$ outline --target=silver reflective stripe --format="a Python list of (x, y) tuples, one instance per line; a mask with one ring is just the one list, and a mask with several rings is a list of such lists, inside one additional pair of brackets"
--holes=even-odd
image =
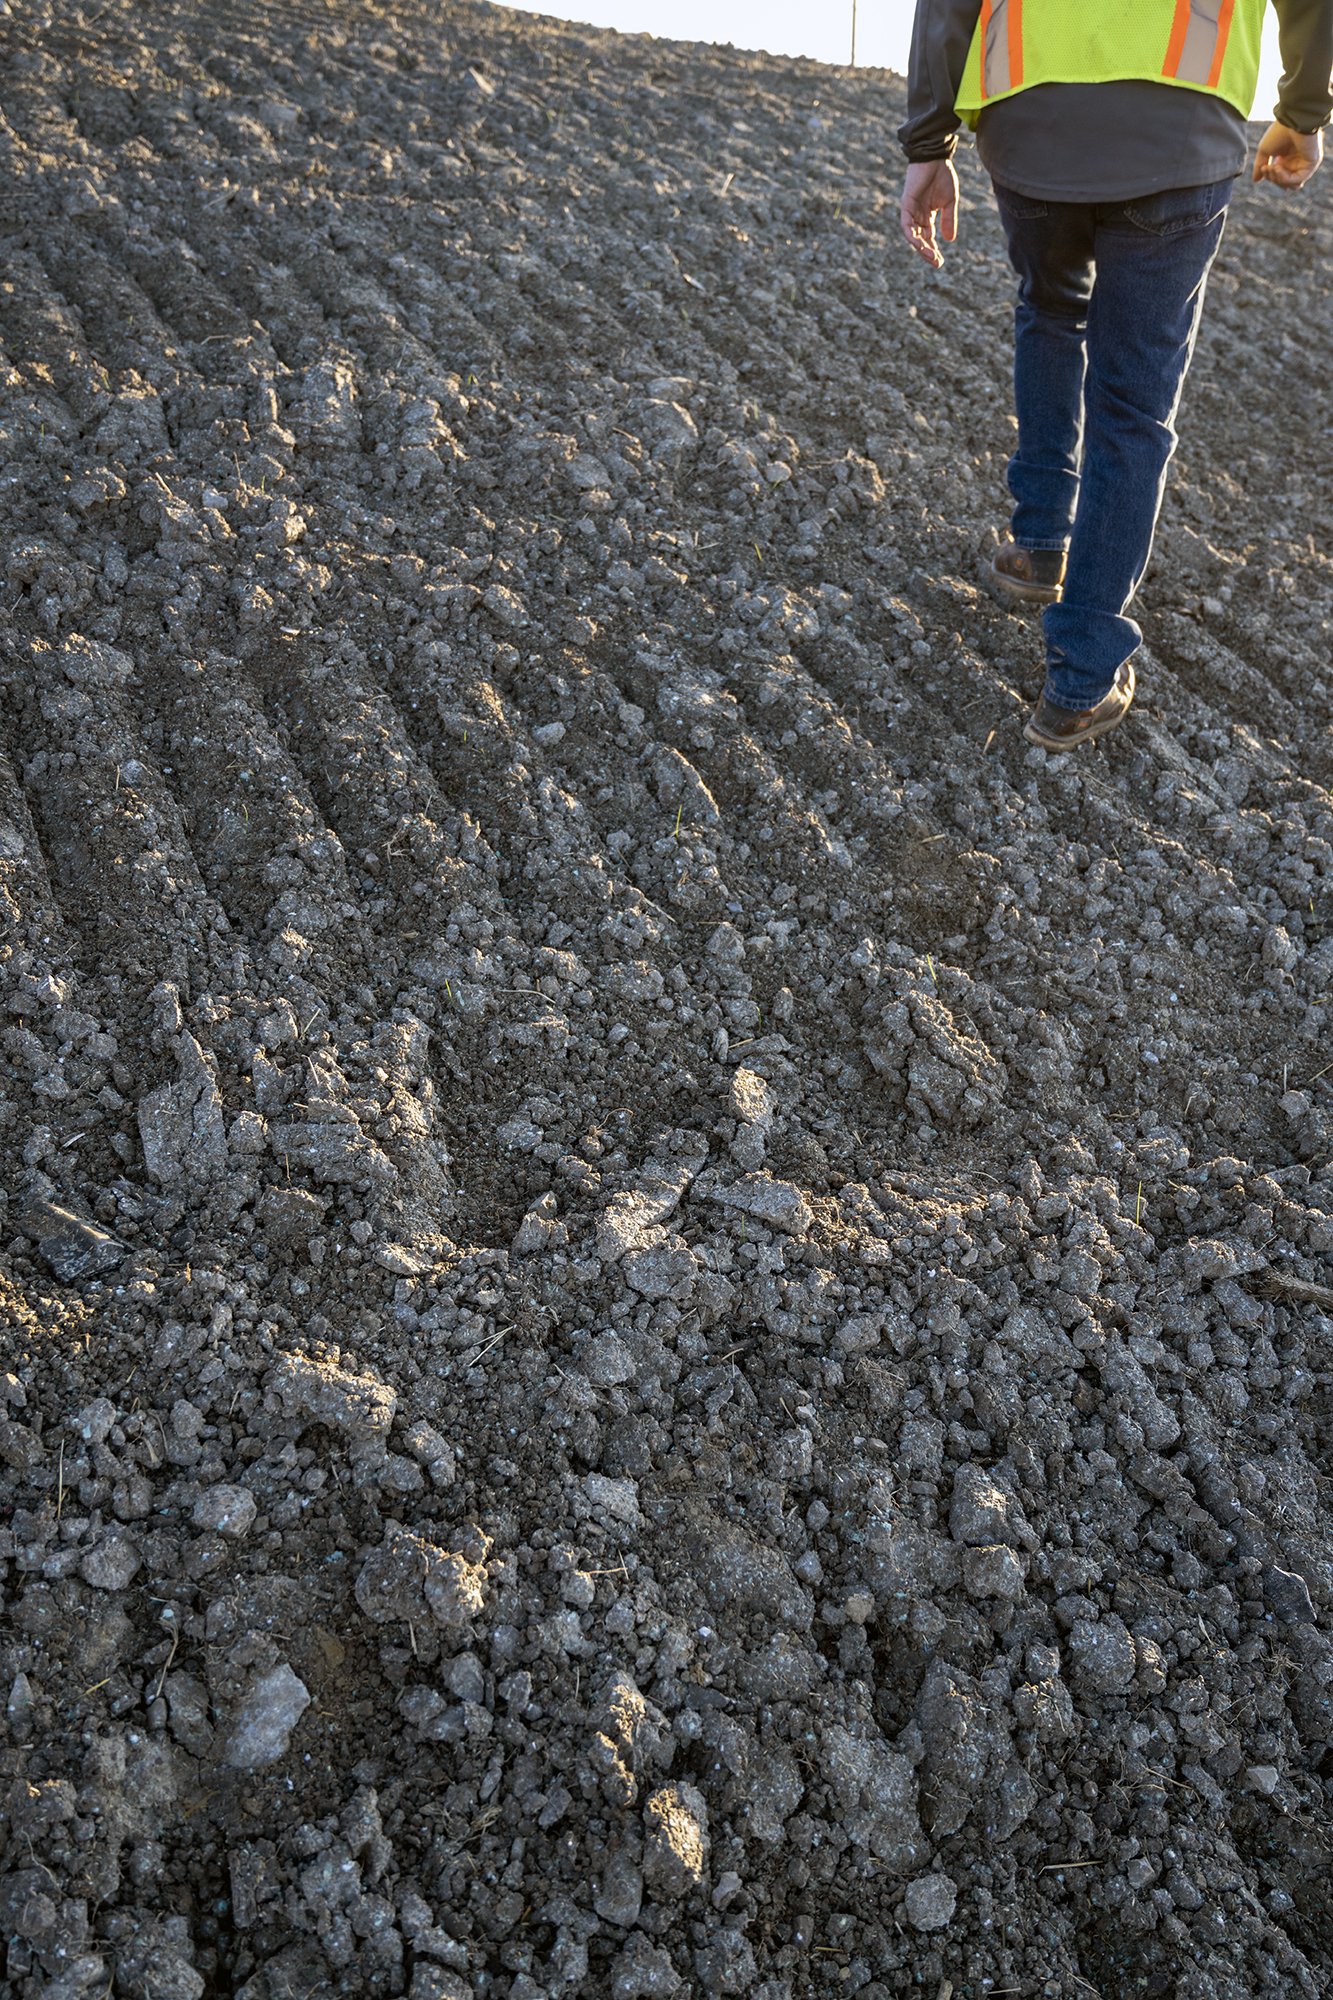
[(1184, 45), (1174, 73), (1179, 80), (1204, 85), (1209, 84), (1220, 30), (1224, 0), (1191, 0), (1189, 22)]
[(1013, 85), (1010, 70), (1009, 34), (1009, 9), (1017, 0), (996, 0), (990, 10), (985, 31), (983, 54), (984, 70), (984, 95), (988, 98), (1008, 91)]

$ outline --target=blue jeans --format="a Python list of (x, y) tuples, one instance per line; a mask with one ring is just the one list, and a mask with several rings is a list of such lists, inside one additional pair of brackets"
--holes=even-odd
[(1069, 550), (1063, 598), (1044, 612), (1048, 698), (1069, 709), (1090, 707), (1108, 691), (1120, 666), (1142, 643), (1141, 628), (1125, 614), (1146, 569), (1176, 436), (1174, 422), (1197, 331), (1207, 275), (1222, 238), (1231, 180), (1106, 204), (1035, 200), (996, 185), (995, 196), (1020, 285), (1016, 313), (1015, 372), (1018, 448), (1009, 465), (1014, 541), (1027, 548)]

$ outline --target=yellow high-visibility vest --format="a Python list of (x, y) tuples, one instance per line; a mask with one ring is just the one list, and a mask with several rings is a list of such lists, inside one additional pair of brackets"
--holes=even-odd
[(1257, 88), (1265, 0), (1104, 0), (1099, 7), (1094, 0), (983, 0), (956, 102), (957, 114), (973, 127), (986, 105), (1041, 83), (1145, 79), (1222, 96), (1248, 118)]

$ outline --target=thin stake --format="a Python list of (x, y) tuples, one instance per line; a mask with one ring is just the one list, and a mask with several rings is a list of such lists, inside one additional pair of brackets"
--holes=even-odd
[(857, 18), (857, 0), (852, 0), (851, 21), (851, 38), (850, 67), (856, 67), (856, 40)]

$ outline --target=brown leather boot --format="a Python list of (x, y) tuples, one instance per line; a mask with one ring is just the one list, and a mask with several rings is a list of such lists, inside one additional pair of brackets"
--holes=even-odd
[(1054, 704), (1043, 694), (1023, 730), (1025, 739), (1050, 753), (1067, 751), (1105, 735), (1121, 722), (1132, 704), (1136, 685), (1135, 670), (1131, 660), (1122, 664), (1108, 693), (1093, 708), (1073, 710)]
[(1058, 601), (1061, 596), (1067, 559), (1063, 550), (1026, 549), (1007, 539), (992, 556), (990, 566), (991, 579), (1001, 595), (1012, 601), (1025, 604), (1042, 605)]

